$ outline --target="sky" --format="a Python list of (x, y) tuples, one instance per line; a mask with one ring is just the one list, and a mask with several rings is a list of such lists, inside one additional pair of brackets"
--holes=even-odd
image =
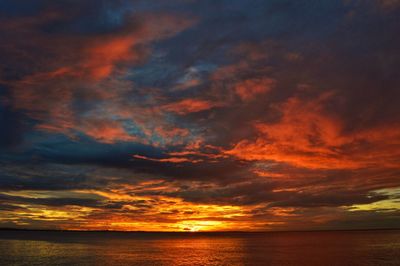
[(154, 0), (30, 0), (0, 0), (0, 227), (40, 229), (157, 231), (247, 231), (400, 228), (400, 34), (400, 1), (396, 0)]

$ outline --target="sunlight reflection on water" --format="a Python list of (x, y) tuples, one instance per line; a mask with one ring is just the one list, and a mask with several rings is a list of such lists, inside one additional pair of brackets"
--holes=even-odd
[(167, 266), (174, 265), (400, 265), (400, 231), (368, 231), (346, 232), (309, 232), (241, 234), (143, 234), (105, 233), (51, 232), (10, 232), (0, 232), (0, 260), (2, 265), (163, 265)]

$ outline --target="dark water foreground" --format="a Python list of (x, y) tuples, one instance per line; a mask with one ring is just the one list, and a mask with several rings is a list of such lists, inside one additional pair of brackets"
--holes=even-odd
[(350, 231), (251, 233), (135, 233), (109, 232), (64, 232), (42, 231), (0, 231), (0, 265), (149, 265), (276, 265), (400, 265), (400, 230), (387, 230), (385, 231)]

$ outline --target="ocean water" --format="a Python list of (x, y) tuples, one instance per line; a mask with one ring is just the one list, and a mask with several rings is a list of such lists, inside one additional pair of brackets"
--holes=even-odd
[(320, 232), (284, 232), (262, 233), (132, 233), (110, 232), (62, 232), (40, 231), (0, 231), (0, 265), (108, 265), (112, 266), (121, 265), (223, 265), (231, 266), (238, 265), (354, 265), (400, 265), (400, 230), (386, 230), (384, 231), (342, 231)]

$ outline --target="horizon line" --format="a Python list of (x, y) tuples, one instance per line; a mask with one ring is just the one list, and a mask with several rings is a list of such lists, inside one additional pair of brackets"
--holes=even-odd
[(112, 233), (186, 233), (190, 234), (213, 233), (283, 233), (288, 232), (286, 233), (294, 232), (292, 233), (299, 232), (326, 232), (349, 231), (381, 231), (400, 230), (400, 226), (395, 228), (368, 228), (346, 229), (332, 229), (298, 230), (285, 230), (251, 231), (232, 230), (222, 231), (148, 231), (136, 230), (132, 231), (126, 230), (90, 230), (68, 229), (39, 229), (17, 228), (0, 228), (0, 231), (22, 231), (53, 232), (82, 232), (93, 233), (97, 232)]

